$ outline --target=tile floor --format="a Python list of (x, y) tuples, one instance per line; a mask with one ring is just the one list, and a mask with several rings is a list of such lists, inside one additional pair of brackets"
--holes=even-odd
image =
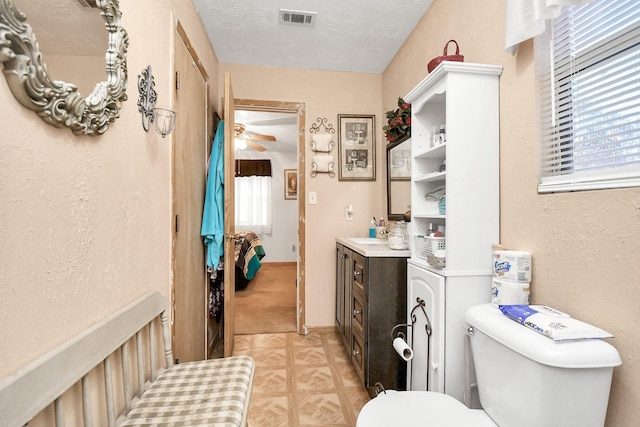
[(249, 411), (249, 427), (317, 427), (321, 426), (344, 427), (354, 427), (359, 411), (369, 399), (369, 395), (357, 376), (339, 337), (333, 328), (313, 329), (306, 337), (293, 333), (283, 333), (248, 335), (236, 335), (234, 343), (234, 354), (243, 354), (253, 357), (256, 367)]

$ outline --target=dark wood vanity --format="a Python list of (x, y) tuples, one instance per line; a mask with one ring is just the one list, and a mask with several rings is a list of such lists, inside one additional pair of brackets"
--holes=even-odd
[(393, 348), (391, 331), (395, 325), (406, 323), (406, 278), (408, 250), (390, 250), (384, 239), (379, 243), (362, 243), (365, 239), (338, 238), (336, 245), (336, 326), (351, 360), (364, 385), (373, 397), (376, 383), (380, 383), (386, 389), (406, 390), (406, 362), (402, 360)]

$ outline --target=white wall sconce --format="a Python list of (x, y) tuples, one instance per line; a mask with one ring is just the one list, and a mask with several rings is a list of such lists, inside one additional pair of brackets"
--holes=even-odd
[(168, 109), (155, 107), (157, 99), (157, 95), (154, 88), (155, 83), (150, 64), (142, 72), (138, 77), (138, 87), (139, 93), (138, 104), (138, 109), (141, 114), (142, 124), (144, 130), (149, 131), (151, 123), (153, 123), (155, 130), (164, 138), (173, 132), (175, 125), (176, 112)]

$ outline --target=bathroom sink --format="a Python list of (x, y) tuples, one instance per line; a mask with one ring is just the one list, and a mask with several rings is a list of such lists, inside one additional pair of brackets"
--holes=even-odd
[(349, 238), (349, 240), (350, 240), (357, 244), (386, 244), (387, 240), (385, 239), (369, 238)]

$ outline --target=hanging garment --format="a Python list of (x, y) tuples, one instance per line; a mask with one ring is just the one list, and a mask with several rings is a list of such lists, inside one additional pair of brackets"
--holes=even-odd
[(210, 286), (209, 289), (209, 317), (218, 321), (220, 320), (220, 316), (223, 311), (224, 303), (224, 269), (219, 269), (215, 278), (210, 276), (209, 281)]
[(204, 238), (204, 243), (207, 247), (206, 262), (210, 270), (217, 268), (224, 254), (223, 244), (224, 242), (224, 121), (220, 121), (215, 136), (210, 157), (204, 206), (201, 233)]

